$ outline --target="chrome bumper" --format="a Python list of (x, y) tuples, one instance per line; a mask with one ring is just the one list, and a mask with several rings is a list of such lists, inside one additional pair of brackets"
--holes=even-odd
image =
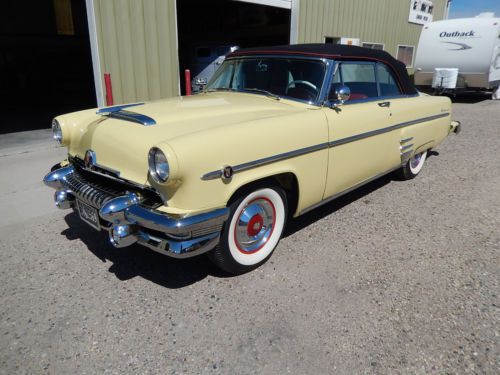
[(77, 199), (91, 205), (99, 210), (99, 215), (103, 222), (100, 227), (109, 231), (109, 240), (112, 245), (119, 248), (128, 246), (137, 243), (169, 256), (179, 258), (191, 257), (211, 250), (219, 243), (222, 226), (228, 217), (229, 209), (223, 208), (197, 215), (180, 218), (175, 218), (165, 213), (152, 209), (141, 204), (141, 196), (134, 192), (128, 192), (124, 195), (114, 196), (110, 191), (74, 180), (75, 169), (72, 165), (56, 169), (46, 175), (43, 180), (46, 185), (56, 190), (54, 197), (56, 206), (61, 209), (74, 208)]

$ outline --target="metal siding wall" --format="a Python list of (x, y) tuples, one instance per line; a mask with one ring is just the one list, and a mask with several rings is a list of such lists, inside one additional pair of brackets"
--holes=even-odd
[(115, 104), (146, 100), (152, 100), (164, 97), (175, 96), (179, 94), (179, 76), (175, 0), (94, 0), (96, 24), (100, 58), (102, 72), (111, 74)]
[[(422, 26), (408, 22), (410, 0), (300, 0), (298, 43), (324, 43), (324, 36), (337, 37), (346, 37), (359, 38), (361, 42), (373, 42), (384, 43), (386, 51), (396, 57), (398, 44), (410, 45), (417, 46)], [(433, 12), (434, 20), (442, 19), (447, 0), (433, 0), (435, 8)]]

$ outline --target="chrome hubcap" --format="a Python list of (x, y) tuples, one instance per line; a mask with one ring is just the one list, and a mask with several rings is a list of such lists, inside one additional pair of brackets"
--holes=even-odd
[(410, 163), (411, 168), (415, 168), (419, 165), (421, 160), (422, 154), (418, 154), (416, 155), (415, 155), (411, 158)]
[(267, 242), (271, 236), (275, 225), (275, 208), (271, 201), (265, 198), (257, 198), (249, 203), (241, 212), (238, 218), (235, 228), (235, 242), (239, 250), (246, 254), (255, 252), (261, 249)]

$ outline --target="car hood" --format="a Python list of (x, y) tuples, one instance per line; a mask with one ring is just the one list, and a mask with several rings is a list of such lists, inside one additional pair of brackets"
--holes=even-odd
[[(203, 137), (204, 132), (217, 128), (228, 126), (245, 126), (254, 121), (286, 115), (299, 111), (303, 111), (313, 107), (288, 100), (277, 100), (261, 95), (241, 93), (203, 93), (194, 96), (180, 97), (150, 102), (124, 109), (153, 118), (156, 124), (147, 126), (129, 121), (95, 114), (97, 110), (89, 110), (58, 117), (65, 127), (71, 129), (71, 137), (69, 143), (69, 154), (83, 159), (87, 150), (92, 150), (95, 154), (95, 162), (99, 165), (120, 172), (120, 177), (143, 184), (147, 182), (147, 156), (151, 147), (160, 143), (167, 143), (175, 138), (188, 136)], [(200, 149), (200, 158), (203, 155)]]

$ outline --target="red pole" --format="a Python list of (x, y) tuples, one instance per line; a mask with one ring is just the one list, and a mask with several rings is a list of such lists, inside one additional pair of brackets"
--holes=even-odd
[(106, 73), (105, 72), (104, 77), (106, 92), (106, 105), (108, 106), (112, 106), (113, 104), (113, 98), (112, 85), (111, 80), (110, 73)]
[(185, 72), (185, 80), (186, 92), (186, 96), (190, 96), (191, 94), (191, 73), (189, 69), (186, 69)]

